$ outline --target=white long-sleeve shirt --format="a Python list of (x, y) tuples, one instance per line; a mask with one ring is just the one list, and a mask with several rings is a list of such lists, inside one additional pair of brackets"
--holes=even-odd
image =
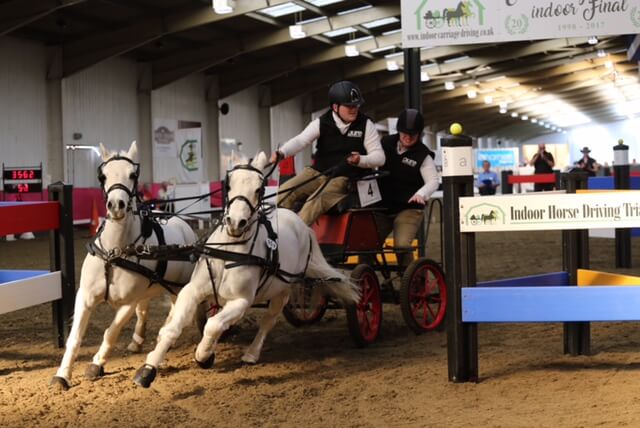
[[(373, 122), (368, 119), (366, 125), (364, 139), (364, 145), (367, 155), (360, 155), (360, 160), (357, 166), (363, 168), (372, 168), (382, 166), (385, 161), (385, 157), (384, 152), (380, 143), (380, 137)], [(319, 138), (320, 134), (320, 119), (318, 118), (309, 123), (309, 125), (300, 133), (283, 144), (278, 150), (286, 157), (292, 156), (299, 152)], [(333, 118), (339, 131), (345, 135), (351, 123), (344, 123), (337, 114), (333, 112)]]
[[(431, 196), (439, 187), (439, 179), (435, 163), (431, 156), (427, 156), (420, 167), (420, 172), (425, 184), (415, 192), (415, 195), (420, 195), (427, 201)], [(398, 140), (397, 147), (397, 153), (400, 155), (407, 151)], [(420, 141), (416, 144), (422, 144)]]

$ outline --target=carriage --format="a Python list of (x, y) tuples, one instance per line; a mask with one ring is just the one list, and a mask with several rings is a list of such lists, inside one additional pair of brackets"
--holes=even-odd
[[(394, 247), (392, 241), (379, 236), (376, 221), (376, 214), (385, 212), (384, 208), (374, 206), (360, 207), (357, 193), (352, 190), (345, 203), (340, 204), (327, 214), (320, 217), (312, 226), (325, 257), (333, 266), (351, 271), (351, 279), (359, 285), (362, 297), (357, 305), (345, 308), (350, 335), (358, 347), (364, 347), (374, 342), (378, 337), (381, 327), (384, 303), (400, 304), (402, 315), (408, 327), (417, 334), (442, 328), (447, 301), (445, 276), (440, 264), (424, 256), (431, 218), (435, 207), (441, 207), (440, 200), (434, 199), (426, 211), (419, 239), (409, 248)], [(284, 309), (284, 315), (290, 324), (299, 327), (313, 324), (323, 317), (327, 309), (334, 309), (342, 307), (327, 297), (312, 301), (310, 288), (302, 288), (301, 295), (291, 301)], [(396, 254), (413, 253), (413, 262), (403, 271), (397, 263)], [(359, 178), (366, 181), (378, 178), (380, 173)]]

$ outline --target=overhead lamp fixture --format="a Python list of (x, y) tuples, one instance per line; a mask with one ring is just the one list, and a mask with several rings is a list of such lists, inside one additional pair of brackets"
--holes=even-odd
[(444, 86), (445, 90), (454, 90), (455, 88), (455, 83), (452, 81), (445, 81)]
[(530, 119), (531, 123), (535, 123), (534, 124), (538, 122), (539, 121), (535, 118), (531, 118), (533, 119)]
[(307, 33), (303, 30), (303, 26), (299, 24), (289, 25), (289, 33), (291, 38), (294, 39), (298, 39), (305, 38)]
[(421, 82), (426, 82), (431, 80), (430, 76), (427, 71), (421, 71)]
[(233, 12), (235, 5), (235, 1), (233, 0), (213, 0), (213, 8), (215, 13), (218, 14), (228, 14)]
[(354, 57), (359, 56), (360, 53), (356, 45), (345, 45), (345, 53), (347, 57)]
[(386, 63), (386, 67), (388, 71), (395, 71), (399, 70), (399, 68), (398, 63), (394, 60), (387, 60)]
[(516, 118), (520, 115), (516, 112), (512, 112), (511, 117)]
[(493, 97), (491, 96), (485, 96), (484, 99), (485, 104), (489, 104), (488, 105), (493, 103)]
[(507, 109), (502, 107), (501, 107), (499, 111), (501, 114), (505, 114), (507, 113)]
[(508, 106), (508, 103), (506, 102), (501, 102), (499, 106), (500, 106), (501, 109), (505, 109), (506, 110)]
[(605, 67), (608, 69), (613, 69), (613, 62), (611, 60), (607, 60), (605, 63)]
[(600, 48), (597, 52), (597, 56), (600, 58), (606, 57), (607, 55), (605, 50), (601, 49)]
[(477, 91), (474, 89), (470, 89), (467, 93), (468, 98), (471, 99), (475, 99), (477, 96)]
[(599, 41), (597, 37), (593, 36), (590, 36), (587, 41), (589, 45), (594, 45), (598, 44)]
[(521, 120), (525, 121), (529, 120), (529, 117), (526, 115), (522, 115), (521, 118)]

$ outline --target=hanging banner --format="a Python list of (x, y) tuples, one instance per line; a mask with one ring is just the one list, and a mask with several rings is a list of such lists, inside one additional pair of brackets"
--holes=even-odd
[(463, 44), (503, 42), (511, 41), (628, 34), (640, 33), (640, 5), (637, 0), (401, 0), (401, 8), (403, 47), (428, 47)]
[(175, 137), (178, 126), (178, 121), (173, 119), (164, 119), (154, 118), (153, 123), (153, 157), (162, 157), (175, 158), (177, 153)]
[(181, 183), (192, 183), (199, 182), (203, 180), (201, 139), (202, 133), (200, 128), (177, 129), (176, 138), (178, 153), (178, 159), (180, 163), (179, 176)]
[(491, 166), (495, 168), (514, 168), (518, 166), (519, 162), (519, 148), (508, 148), (506, 149), (477, 149), (476, 154), (476, 168), (481, 169), (484, 160), (489, 161)]
[(585, 229), (612, 228), (625, 228), (640, 227), (640, 191), (623, 191), (625, 192), (571, 194), (540, 192), (528, 195), (469, 197), (460, 198), (459, 204), (460, 218), (460, 231), (465, 232), (482, 232), (505, 231)]

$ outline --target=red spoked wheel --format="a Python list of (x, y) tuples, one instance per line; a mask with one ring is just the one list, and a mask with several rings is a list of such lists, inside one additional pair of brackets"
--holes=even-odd
[(286, 320), (294, 327), (299, 327), (311, 325), (319, 321), (324, 315), (327, 309), (328, 304), (328, 300), (326, 296), (322, 296), (312, 308), (312, 288), (308, 287), (303, 287), (299, 293), (294, 298), (292, 302), (291, 299), (283, 309), (283, 314)]
[(376, 273), (369, 265), (360, 264), (352, 272), (351, 279), (359, 285), (361, 292), (361, 296), (360, 300), (357, 304), (348, 306), (346, 310), (349, 332), (357, 347), (365, 347), (374, 342), (377, 338), (380, 331), (382, 320), (382, 301), (379, 283)]
[(444, 320), (447, 302), (447, 291), (444, 273), (438, 264), (431, 260), (422, 258), (412, 262), (405, 271), (402, 277), (400, 293), (400, 304), (403, 317), (408, 327), (418, 334), (438, 328)]

